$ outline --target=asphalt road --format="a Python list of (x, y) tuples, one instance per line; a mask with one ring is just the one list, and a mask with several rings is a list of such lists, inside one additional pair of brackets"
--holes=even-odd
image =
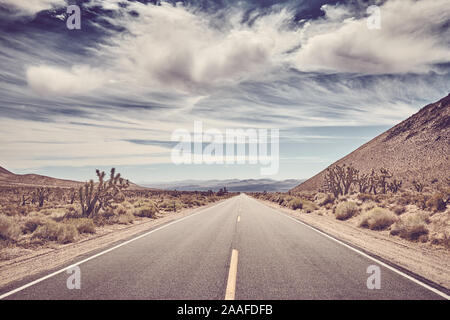
[[(185, 218), (80, 264), (81, 278), (81, 289), (68, 290), (66, 282), (70, 275), (64, 271), (33, 284), (4, 298), (11, 299), (224, 299), (226, 292), (229, 299), (422, 299), (442, 299), (442, 296), (332, 239), (245, 195), (230, 199)], [(367, 267), (377, 264), (380, 268), (380, 289), (367, 289)], [(235, 253), (232, 260), (233, 249)]]

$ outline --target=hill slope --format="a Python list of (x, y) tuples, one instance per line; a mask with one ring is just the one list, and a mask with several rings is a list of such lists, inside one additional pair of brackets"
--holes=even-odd
[[(363, 172), (368, 172), (373, 168), (377, 169), (383, 167), (390, 169), (395, 176), (403, 180), (403, 185), (408, 188), (414, 179), (421, 181), (426, 185), (431, 186), (434, 179), (434, 185), (444, 184), (446, 180), (450, 175), (450, 94), (437, 102), (427, 105), (414, 115), (363, 145), (348, 155), (333, 164), (351, 164)], [(325, 170), (324, 170), (293, 189), (292, 191), (318, 190), (322, 186)]]
[[(36, 174), (22, 174), (24, 175), (15, 174), (1, 167), (0, 168), (0, 186), (28, 187), (49, 187), (72, 188), (78, 188), (84, 185), (84, 182), (60, 179)], [(147, 188), (142, 187), (130, 182), (130, 186), (128, 190), (143, 190)]]

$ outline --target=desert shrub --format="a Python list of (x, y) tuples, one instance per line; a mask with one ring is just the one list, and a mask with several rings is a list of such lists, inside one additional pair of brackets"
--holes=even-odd
[(74, 205), (67, 205), (65, 208), (66, 212), (64, 216), (64, 218), (68, 219), (72, 219), (81, 218), (81, 212), (77, 210), (76, 206)]
[(287, 205), (289, 208), (295, 210), (304, 208), (303, 207), (303, 203), (301, 199), (299, 198), (292, 198), (287, 204)]
[(331, 203), (331, 205), (334, 201), (335, 200), (333, 195), (328, 193), (317, 193), (314, 199), (319, 206), (326, 206), (326, 205)]
[(405, 192), (403, 192), (397, 199), (396, 197), (396, 201), (398, 205), (404, 206), (415, 203), (414, 202), (414, 197), (412, 194)]
[(20, 228), (14, 219), (10, 217), (1, 215), (0, 218), (0, 239), (5, 240), (17, 240), (21, 232)]
[(312, 191), (301, 191), (299, 192), (294, 194), (294, 195), (299, 197), (303, 199), (309, 200), (310, 201), (314, 201), (316, 194), (316, 192)]
[(356, 203), (354, 202), (348, 201), (347, 201), (339, 203), (336, 207), (335, 210), (336, 219), (342, 220), (346, 220), (354, 216), (358, 213), (358, 207)]
[[(97, 226), (117, 224), (131, 224), (134, 220), (134, 216), (131, 212), (137, 211), (145, 206), (147, 202), (141, 200), (138, 201), (133, 201), (133, 204), (127, 201), (122, 202), (115, 207), (111, 207), (104, 210), (100, 210), (99, 214), (94, 217), (94, 222)], [(139, 209), (135, 209), (135, 207)]]
[(180, 201), (178, 200), (165, 200), (159, 204), (158, 205), (158, 209), (162, 209), (165, 211), (176, 211), (181, 209), (182, 207), (182, 205)]
[(317, 209), (317, 207), (315, 203), (309, 200), (302, 200), (302, 206), (303, 211), (307, 212), (308, 213), (312, 212)]
[(128, 214), (123, 214), (116, 217), (114, 221), (118, 224), (131, 224), (134, 220), (134, 216), (130, 213), (126, 213)]
[(38, 227), (44, 224), (44, 220), (39, 217), (29, 217), (25, 222), (22, 227), (22, 233), (25, 234), (30, 234), (34, 232)]
[(206, 204), (204, 199), (203, 201), (200, 199), (193, 199), (192, 201), (192, 205), (195, 206), (201, 206)]
[(59, 207), (57, 208), (49, 208), (43, 209), (39, 211), (40, 213), (47, 216), (56, 222), (59, 222), (65, 219), (68, 212), (67, 208)]
[(416, 240), (420, 237), (428, 234), (428, 230), (426, 224), (427, 219), (425, 215), (421, 214), (416, 214), (406, 217), (402, 218), (394, 224), (390, 234), (394, 235), (398, 235), (405, 239), (412, 240)]
[[(110, 210), (116, 214), (120, 215), (124, 215), (127, 214), (132, 207), (132, 205), (131, 204), (127, 202), (124, 202), (120, 204), (113, 210)], [(139, 203), (140, 206), (144, 205), (140, 203)]]
[(33, 234), (33, 238), (37, 238), (48, 241), (56, 241), (59, 243), (63, 244), (67, 243), (74, 242), (78, 232), (75, 226), (71, 224), (66, 224), (57, 222), (49, 220), (42, 225), (37, 228)]
[(390, 211), (386, 209), (378, 207), (376, 207), (362, 214), (359, 226), (368, 228), (372, 230), (381, 230), (385, 229), (394, 223), (398, 218)]
[(377, 203), (382, 203), (387, 201), (391, 196), (386, 194), (377, 194), (372, 197), (373, 201), (375, 201)]
[(87, 218), (80, 218), (76, 219), (70, 219), (66, 221), (65, 222), (65, 223), (72, 224), (77, 230), (79, 234), (88, 233), (88, 234), (92, 234), (96, 232), (96, 227), (94, 223), (93, 219)]
[(398, 205), (392, 208), (393, 212), (397, 215), (400, 215), (404, 213), (405, 211), (406, 213), (406, 209), (405, 207), (401, 205)]
[(444, 195), (440, 193), (437, 193), (427, 200), (425, 205), (428, 210), (435, 212), (445, 211), (446, 207), (446, 203), (444, 200)]
[(431, 243), (437, 245), (441, 245), (448, 249), (450, 249), (450, 235), (448, 234), (444, 231), (445, 232), (441, 232), (433, 236), (432, 235)]
[(153, 202), (149, 202), (145, 205), (140, 207), (135, 210), (134, 215), (139, 217), (143, 217), (154, 218), (158, 212), (158, 208), (156, 206)]
[(18, 215), (27, 216), (29, 212), (33, 211), (34, 208), (31, 206), (29, 205), (23, 206), (7, 205), (2, 207), (2, 213), (8, 216), (14, 216)]
[(417, 195), (413, 196), (413, 200), (412, 198), (413, 204), (414, 204), (421, 209), (424, 210), (427, 208), (427, 204), (429, 197), (429, 196), (422, 194), (415, 194)]
[(368, 201), (373, 200), (373, 195), (365, 193), (360, 193), (357, 195), (357, 199), (363, 202), (364, 202)]

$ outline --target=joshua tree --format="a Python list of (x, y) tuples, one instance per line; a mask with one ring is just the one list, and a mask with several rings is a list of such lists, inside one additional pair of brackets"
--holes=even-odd
[(377, 192), (377, 187), (379, 184), (379, 177), (376, 173), (374, 169), (372, 169), (371, 173), (369, 176), (369, 193), (373, 192), (376, 196)]
[(221, 196), (227, 194), (228, 192), (226, 188), (227, 187), (224, 187), (220, 189), (219, 190), (217, 193), (218, 196)]
[(398, 192), (402, 185), (402, 181), (400, 180), (394, 179), (393, 182), (389, 183), (388, 186), (389, 190), (394, 193), (396, 193)]
[(22, 194), (21, 199), (20, 197), (20, 202), (21, 206), (25, 206), (29, 200), (30, 201), (32, 199), (31, 197), (25, 194)]
[(105, 176), (105, 172), (96, 171), (99, 181), (96, 185), (92, 179), (79, 189), (79, 197), (83, 217), (93, 217), (102, 209), (104, 210), (114, 208), (113, 202), (117, 201), (122, 191), (129, 187), (129, 181), (120, 177), (120, 174), (115, 175), (115, 168), (111, 168), (110, 179), (107, 181), (104, 180)]
[(50, 194), (50, 189), (48, 188), (37, 188), (33, 193), (33, 203), (36, 202), (38, 202), (38, 206), (41, 207), (43, 206), (45, 200), (47, 200)]
[(384, 168), (380, 168), (379, 183), (380, 186), (383, 194), (386, 194), (387, 190), (388, 182), (387, 180), (393, 177), (392, 173), (390, 173), (388, 169)]
[(424, 185), (422, 183), (415, 180), (413, 180), (412, 183), (417, 192), (422, 192), (424, 187)]
[(358, 172), (355, 168), (350, 165), (348, 166), (344, 164), (343, 166), (336, 165), (327, 169), (325, 173), (325, 190), (326, 190), (334, 194), (335, 198), (339, 195), (344, 195), (348, 194), (351, 189), (352, 184), (357, 181)]
[(359, 192), (361, 193), (365, 193), (369, 187), (370, 183), (370, 178), (369, 174), (361, 174), (360, 176), (358, 172), (357, 179), (357, 183), (359, 188)]
[(70, 191), (70, 204), (73, 204), (75, 200), (77, 193), (75, 189), (73, 188), (71, 188)]

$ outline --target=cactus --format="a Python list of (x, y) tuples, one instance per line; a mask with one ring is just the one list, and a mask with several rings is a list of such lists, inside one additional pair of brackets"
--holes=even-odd
[(70, 202), (70, 204), (73, 204), (77, 195), (77, 193), (75, 189), (73, 188), (71, 188), (69, 192)]
[(380, 187), (381, 187), (383, 195), (384, 194), (386, 194), (387, 190), (388, 182), (387, 180), (393, 177), (392, 173), (387, 169), (385, 168), (380, 168), (380, 173), (378, 182)]
[(390, 183), (388, 184), (388, 188), (391, 192), (396, 193), (399, 191), (402, 185), (402, 181), (400, 180), (395, 179)]
[(415, 180), (413, 180), (412, 183), (417, 192), (422, 192), (424, 187), (424, 185), (422, 183)]
[(360, 176), (358, 172), (357, 179), (357, 183), (359, 188), (359, 192), (362, 193), (366, 193), (366, 192), (370, 185), (370, 178), (369, 174), (363, 174)]
[(369, 176), (369, 193), (373, 192), (375, 196), (377, 193), (377, 187), (379, 184), (379, 177), (376, 173), (374, 169), (372, 169), (371, 173)]
[(29, 196), (25, 194), (23, 194), (20, 199), (20, 204), (21, 206), (25, 206), (26, 205), (28, 201), (32, 200), (32, 197)]
[(105, 172), (96, 171), (99, 181), (96, 186), (92, 179), (79, 189), (79, 198), (83, 217), (92, 217), (98, 214), (101, 209), (105, 210), (111, 208), (115, 208), (113, 204), (118, 198), (122, 190), (126, 189), (129, 185), (129, 181), (120, 177), (120, 174), (115, 175), (115, 168), (111, 168), (110, 179), (107, 181), (104, 180), (105, 176)]
[(41, 207), (43, 206), (45, 200), (47, 200), (50, 194), (50, 189), (48, 188), (38, 188), (33, 192), (32, 197), (33, 198), (32, 201), (33, 203), (38, 202), (38, 206)]
[(336, 197), (339, 195), (345, 195), (349, 193), (351, 189), (353, 183), (357, 181), (358, 172), (355, 168), (350, 165), (348, 166), (344, 164), (343, 166), (336, 165), (332, 167), (327, 168), (325, 175), (325, 184), (324, 189), (327, 191), (332, 193)]

